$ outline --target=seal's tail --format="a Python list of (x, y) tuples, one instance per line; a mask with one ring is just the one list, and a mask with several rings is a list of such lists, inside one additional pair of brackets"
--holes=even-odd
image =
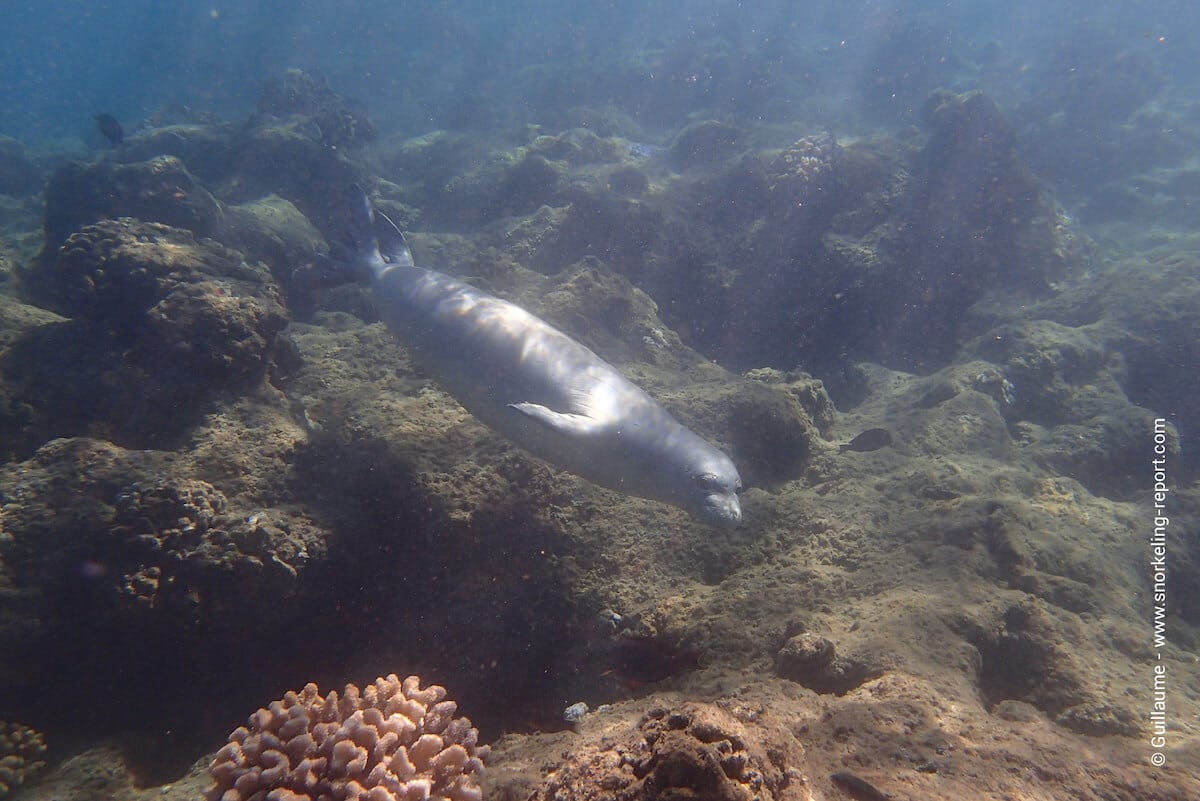
[(347, 240), (342, 244), (350, 249), (350, 261), (357, 265), (365, 265), (375, 268), (378, 262), (390, 267), (413, 267), (414, 263), (408, 244), (398, 226), (383, 212), (374, 208), (362, 187), (356, 184), (349, 191)]
[(329, 254), (312, 263), (297, 269), (293, 276), (295, 282), (310, 289), (335, 286), (355, 281), (368, 281), (382, 272), (393, 267), (410, 267), (414, 265), (410, 250), (401, 231), (387, 215), (372, 206), (366, 192), (356, 184), (347, 190), (344, 201), (339, 205), (330, 223), (332, 230), (326, 235), (331, 247)]

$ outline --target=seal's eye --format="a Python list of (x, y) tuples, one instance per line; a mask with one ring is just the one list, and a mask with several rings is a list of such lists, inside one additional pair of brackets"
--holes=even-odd
[(716, 490), (719, 486), (715, 475), (711, 474), (698, 474), (693, 480), (695, 484), (699, 489), (707, 491)]

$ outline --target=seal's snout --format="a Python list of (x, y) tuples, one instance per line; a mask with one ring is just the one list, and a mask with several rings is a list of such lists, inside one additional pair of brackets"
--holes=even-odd
[(742, 511), (739, 498), (736, 496), (730, 496), (725, 501), (725, 506), (728, 520), (731, 525), (736, 525), (740, 523), (742, 518)]
[(706, 509), (706, 516), (711, 523), (723, 526), (736, 526), (741, 522), (742, 514), (739, 498), (734, 494), (710, 496)]

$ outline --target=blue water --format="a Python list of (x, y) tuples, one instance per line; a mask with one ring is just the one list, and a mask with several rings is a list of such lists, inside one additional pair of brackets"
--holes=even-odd
[[(466, 3), (336, 2), (78, 2), (8, 2), (0, 35), (0, 133), (31, 142), (49, 138), (90, 136), (92, 112), (103, 109), (132, 124), (163, 106), (179, 105), (236, 119), (250, 110), (263, 79), (290, 67), (321, 71), (337, 91), (367, 100), (381, 127), (417, 131), (452, 124), (463, 128), (500, 120), (529, 122), (570, 104), (606, 101), (660, 127), (678, 124), (701, 103), (755, 116), (777, 117), (822, 108), (844, 120), (848, 109), (908, 103), (931, 86), (985, 87), (1016, 103), (1038, 89), (1052, 63), (1066, 71), (1090, 38), (1109, 37), (1112, 45), (1147, 59), (1171, 83), (1194, 82), (1198, 12), (1194, 3), (1015, 2), (1000, 5), (980, 2), (745, 3), (729, 2)], [(640, 61), (641, 86), (611, 80), (632, 62)]]

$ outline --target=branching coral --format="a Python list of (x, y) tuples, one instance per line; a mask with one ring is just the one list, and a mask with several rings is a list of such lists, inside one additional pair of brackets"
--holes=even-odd
[(477, 745), (477, 732), (466, 718), (453, 717), (458, 704), (445, 698), (446, 690), (435, 684), (422, 689), (416, 675), (400, 680), (394, 673), (360, 690), (349, 683), (340, 698), (336, 690), (323, 697), (313, 682), (254, 713), (245, 727), (236, 728), (209, 768), (215, 783), (204, 793), (207, 801), (313, 801), (320, 799), (375, 801), (415, 801), (419, 800), (480, 801), (478, 782), (489, 747)]
[(46, 745), (42, 734), (28, 727), (19, 724), (0, 721), (0, 798), (4, 798), (14, 789), (28, 780), (45, 767), (44, 757), (46, 750)]

